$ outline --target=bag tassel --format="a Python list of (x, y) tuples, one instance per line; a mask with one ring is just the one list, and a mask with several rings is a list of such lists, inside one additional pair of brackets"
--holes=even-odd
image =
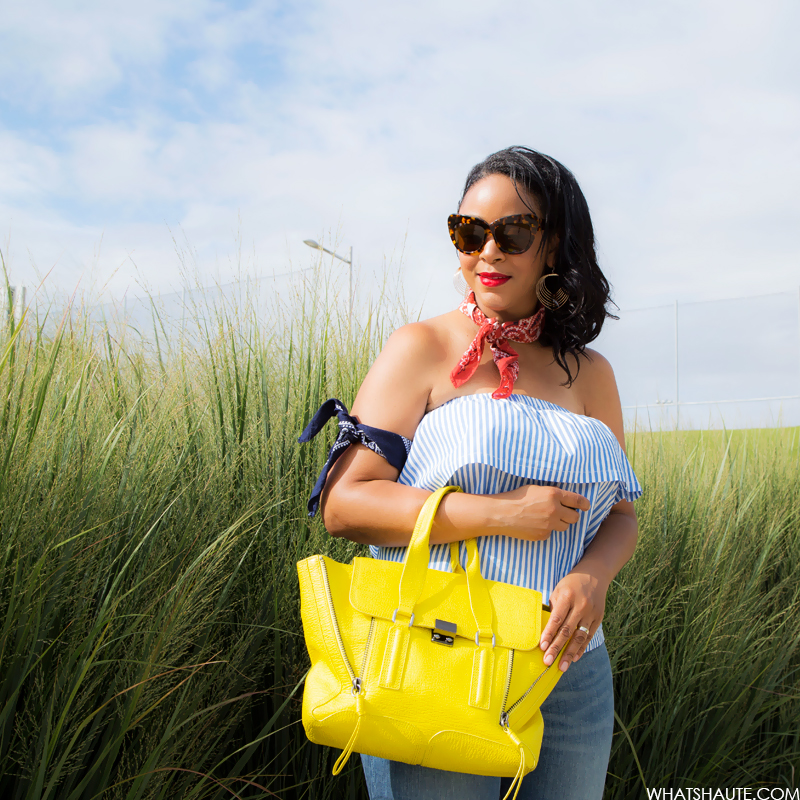
[(336, 776), (340, 773), (353, 751), (357, 739), (361, 724), (363, 713), (360, 694), (356, 694), (356, 711), (358, 715), (357, 723), (351, 736), (344, 749), (335, 763), (332, 770), (332, 775)]
[(516, 800), (522, 781), (526, 774), (526, 768), (525, 748), (523, 744), (512, 732), (507, 726), (505, 731), (518, 747), (520, 754), (520, 763), (516, 774), (503, 800), (508, 800), (513, 790), (513, 795), (510, 800)]

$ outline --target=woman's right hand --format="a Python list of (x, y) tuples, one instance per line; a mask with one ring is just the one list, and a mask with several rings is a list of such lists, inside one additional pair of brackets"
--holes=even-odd
[(579, 494), (551, 486), (544, 486), (529, 484), (507, 492), (493, 496), (501, 503), (504, 526), (504, 535), (527, 540), (547, 540), (552, 531), (563, 531), (580, 519), (580, 511), (588, 511), (590, 507), (588, 499)]

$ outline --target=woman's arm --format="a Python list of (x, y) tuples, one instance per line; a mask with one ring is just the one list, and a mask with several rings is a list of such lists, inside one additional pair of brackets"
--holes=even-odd
[[(398, 471), (382, 458), (362, 445), (355, 445), (342, 456), (331, 471), (321, 499), (323, 522), (332, 535), (381, 546), (402, 546), (408, 543), (421, 507), (430, 493), (426, 490), (397, 484)], [(447, 370), (446, 349), (435, 329), (427, 323), (413, 323), (395, 332), (373, 365), (358, 393), (352, 412), (362, 423), (381, 428), (412, 438), (427, 406), (435, 375)], [(452, 493), (445, 496), (435, 517), (430, 542), (442, 543), (480, 536), (500, 534), (528, 539), (547, 539), (553, 530), (564, 530), (579, 519), (578, 509), (589, 510), (588, 501), (579, 495), (553, 487), (525, 486), (502, 495), (483, 495)]]
[[(559, 665), (562, 672), (580, 658), (603, 619), (606, 596), (610, 584), (634, 552), (638, 535), (638, 525), (633, 503), (624, 500), (617, 503), (603, 522), (578, 563), (556, 586), (550, 596), (551, 616), (541, 636), (540, 647), (547, 651), (544, 658), (545, 664), (551, 664), (563, 645), (572, 637)], [(618, 392), (612, 368), (606, 359), (591, 350), (591, 361), (584, 361), (581, 367), (584, 391), (586, 414), (607, 424), (625, 450), (623, 421)], [(577, 630), (580, 625), (589, 628), (589, 633)]]

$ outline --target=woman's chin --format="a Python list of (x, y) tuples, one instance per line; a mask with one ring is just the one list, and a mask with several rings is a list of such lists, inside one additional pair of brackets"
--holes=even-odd
[(479, 307), (487, 317), (498, 317), (503, 321), (520, 319), (534, 313), (536, 303), (535, 298), (529, 307), (521, 307), (519, 295), (509, 290), (508, 284), (503, 286), (495, 288), (480, 286), (474, 289), (476, 300)]

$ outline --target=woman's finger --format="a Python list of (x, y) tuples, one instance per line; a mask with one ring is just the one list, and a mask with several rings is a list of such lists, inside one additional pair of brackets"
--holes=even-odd
[(566, 530), (569, 526), (578, 522), (580, 517), (577, 511), (561, 506), (559, 508), (551, 518), (549, 523), (552, 530), (562, 531)]
[(559, 659), (559, 669), (564, 673), (573, 662), (578, 660), (584, 651), (593, 634), (592, 626), (587, 625), (585, 622), (579, 622), (566, 649)]
[[(576, 632), (579, 623), (579, 619), (577, 615), (570, 615), (565, 623), (560, 626), (552, 642), (545, 652), (543, 661), (546, 666), (552, 665), (559, 653), (566, 643), (570, 641)], [(560, 668), (567, 669), (563, 666), (567, 651), (561, 657)], [(566, 662), (567, 667), (574, 657), (573, 653)]]
[(561, 490), (561, 494), (560, 501), (563, 506), (586, 511), (590, 509), (590, 501), (585, 497), (577, 493), (565, 490)]
[(586, 627), (589, 627), (589, 632), (586, 636), (584, 643), (579, 648), (573, 660), (573, 663), (579, 660), (585, 652), (589, 642), (592, 640), (599, 627), (599, 622), (595, 622), (594, 624)]
[(540, 639), (540, 648), (546, 651), (549, 647), (559, 628), (565, 621), (566, 615), (562, 613), (561, 607), (555, 603), (551, 596), (550, 616), (542, 632)]
[(579, 512), (573, 509), (570, 509), (564, 506), (561, 511), (561, 520), (568, 525), (574, 524), (578, 522), (580, 518)]
[(571, 637), (580, 622), (580, 617), (572, 606), (572, 602), (564, 596), (554, 600), (551, 597), (552, 607), (551, 615), (542, 635), (540, 647), (545, 650), (544, 661), (546, 666), (552, 664), (562, 647)]

